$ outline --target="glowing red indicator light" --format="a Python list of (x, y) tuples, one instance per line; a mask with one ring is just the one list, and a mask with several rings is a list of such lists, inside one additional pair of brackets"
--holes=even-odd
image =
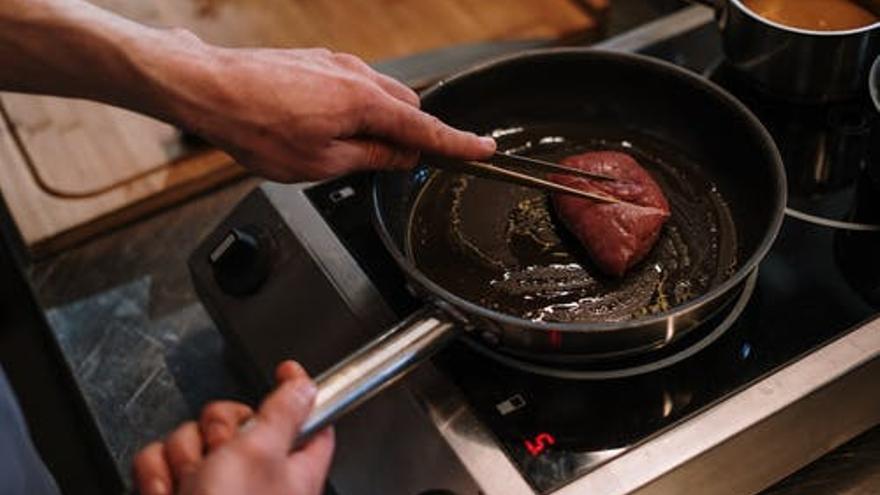
[(529, 453), (533, 456), (538, 456), (547, 449), (547, 447), (555, 443), (555, 439), (551, 434), (544, 432), (537, 434), (532, 441), (528, 439), (524, 441), (524, 444)]

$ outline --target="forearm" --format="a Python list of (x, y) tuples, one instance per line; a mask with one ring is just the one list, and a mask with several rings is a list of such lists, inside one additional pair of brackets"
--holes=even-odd
[(205, 58), (192, 56), (205, 46), (185, 33), (147, 27), (125, 19), (80, 0), (0, 0), (0, 90), (85, 98), (124, 107), (170, 121), (175, 121), (176, 106), (171, 88), (175, 78), (187, 76), (181, 72), (197, 68), (185, 62), (190, 59), (195, 65)]
[(149, 115), (191, 130), (232, 155), (240, 163), (270, 179), (282, 181), (313, 180), (364, 169), (408, 168), (414, 165), (420, 150), (468, 159), (483, 159), (495, 150), (494, 141), (452, 128), (419, 110), (419, 96), (399, 82), (376, 72), (357, 57), (320, 50), (295, 50), (222, 48), (205, 44), (186, 31), (158, 29), (139, 25), (79, 0), (0, 0), (0, 90), (27, 92), (93, 99)]

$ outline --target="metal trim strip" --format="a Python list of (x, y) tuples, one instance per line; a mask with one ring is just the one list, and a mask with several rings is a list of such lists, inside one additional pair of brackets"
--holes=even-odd
[(701, 26), (713, 20), (715, 15), (713, 10), (704, 6), (695, 5), (683, 9), (677, 12), (653, 21), (602, 42), (592, 45), (592, 48), (616, 51), (635, 52), (656, 42), (670, 38)]

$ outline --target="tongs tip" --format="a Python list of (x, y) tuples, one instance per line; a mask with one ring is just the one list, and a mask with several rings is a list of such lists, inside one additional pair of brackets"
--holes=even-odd
[(523, 168), (532, 169), (547, 172), (583, 177), (588, 179), (604, 181), (617, 181), (619, 178), (596, 172), (588, 171), (564, 165), (546, 160), (505, 152), (496, 151), (493, 155), (493, 158), (503, 161), (507, 161)]
[(530, 171), (537, 170), (544, 173), (571, 175), (594, 180), (611, 181), (618, 181), (615, 177), (590, 172), (538, 159), (507, 153), (495, 152), (489, 160), (483, 161), (464, 161), (456, 160), (446, 157), (434, 157), (429, 161), (433, 166), (443, 169), (453, 169), (458, 171), (486, 177), (559, 193), (572, 195), (591, 200), (607, 203), (626, 203), (621, 200), (605, 194), (590, 192), (563, 185), (531, 174), (509, 169), (492, 162), (498, 162)]

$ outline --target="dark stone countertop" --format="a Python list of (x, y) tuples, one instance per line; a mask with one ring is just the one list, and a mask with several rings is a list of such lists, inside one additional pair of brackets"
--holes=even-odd
[(122, 478), (127, 478), (133, 454), (148, 442), (161, 437), (178, 424), (197, 415), (203, 404), (220, 397), (254, 401), (224, 358), (222, 338), (196, 298), (189, 277), (185, 261), (200, 239), (258, 182), (251, 178), (188, 202), (27, 267), (26, 272), (40, 305), (44, 308), (48, 322)]

